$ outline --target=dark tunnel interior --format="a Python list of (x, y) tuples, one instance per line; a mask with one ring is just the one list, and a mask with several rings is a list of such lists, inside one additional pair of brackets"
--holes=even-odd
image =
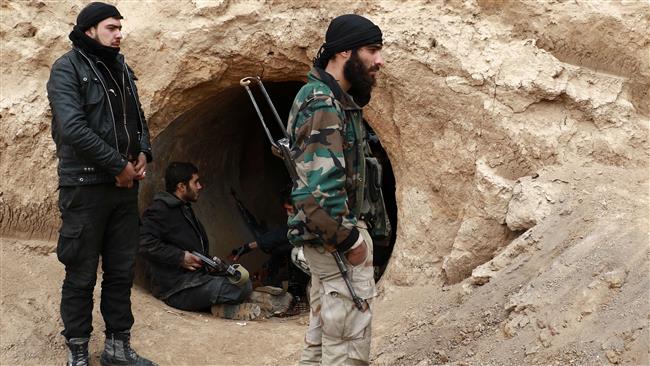
[[(225, 90), (185, 113), (171, 123), (152, 141), (156, 161), (149, 169), (149, 177), (141, 187), (140, 202), (141, 211), (150, 204), (155, 193), (164, 189), (164, 170), (171, 161), (190, 161), (198, 167), (203, 189), (197, 202), (193, 204), (196, 215), (204, 225), (210, 241), (210, 254), (226, 259), (233, 249), (254, 240), (254, 236), (245, 221), (231, 192), (235, 192), (237, 197), (260, 224), (269, 229), (274, 229), (286, 224), (286, 214), (282, 205), (283, 201), (281, 192), (286, 188), (290, 181), (282, 160), (273, 155), (267, 138), (246, 91), (240, 85)], [(397, 212), (395, 201), (395, 180), (386, 153), (378, 142), (371, 139), (371, 147), (384, 166), (383, 182), (385, 199), (393, 231), (390, 239), (375, 244), (375, 263), (378, 278), (381, 274), (389, 259), (395, 239)], [(297, 82), (266, 82), (265, 86), (282, 120), (285, 124), (294, 96), (304, 83)], [(268, 256), (258, 249), (241, 257), (239, 262), (248, 269), (252, 277), (259, 279)], [(282, 137), (282, 133), (259, 91), (253, 88), (267, 125), (275, 139)], [(144, 286), (142, 267), (139, 260), (137, 282)]]

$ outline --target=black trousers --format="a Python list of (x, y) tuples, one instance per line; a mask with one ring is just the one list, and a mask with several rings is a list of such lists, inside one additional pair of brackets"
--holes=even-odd
[(132, 188), (117, 188), (112, 183), (88, 186), (60, 187), (59, 198), (59, 206), (62, 222), (57, 248), (57, 256), (65, 266), (65, 277), (62, 288), (62, 294), (60, 311), (64, 326), (63, 334), (66, 338), (89, 337), (92, 331), (93, 291), (96, 283), (97, 269), (100, 257), (102, 258), (101, 309), (107, 333), (127, 331), (132, 327), (134, 320), (131, 310), (130, 294), (134, 276), (135, 259), (139, 237), (139, 220), (137, 202), (138, 189), (137, 184)]
[(262, 283), (269, 286), (282, 287), (282, 281), (290, 279), (289, 278), (288, 272), (281, 273), (282, 269), (287, 267), (291, 261), (290, 257), (293, 246), (287, 242), (286, 243), (278, 245), (277, 244), (270, 248), (266, 247), (265, 253), (270, 255), (270, 258), (266, 261), (264, 265), (267, 269), (267, 276)]
[(252, 291), (252, 283), (249, 281), (241, 288), (233, 284), (224, 276), (212, 276), (206, 273), (205, 276), (211, 277), (210, 281), (198, 286), (182, 290), (172, 295), (163, 301), (168, 305), (182, 310), (191, 311), (199, 311), (208, 310), (212, 305), (219, 304), (238, 304), (244, 302), (250, 295)]

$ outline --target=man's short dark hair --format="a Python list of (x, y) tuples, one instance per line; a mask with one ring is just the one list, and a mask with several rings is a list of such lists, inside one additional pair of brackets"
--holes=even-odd
[(173, 194), (176, 190), (178, 183), (183, 183), (187, 185), (191, 179), (193, 174), (198, 174), (198, 168), (194, 164), (187, 162), (171, 162), (167, 167), (165, 173), (165, 183), (166, 191)]

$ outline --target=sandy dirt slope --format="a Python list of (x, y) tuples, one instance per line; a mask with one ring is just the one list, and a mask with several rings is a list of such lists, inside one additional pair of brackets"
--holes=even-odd
[[(453, 286), (421, 286), (388, 290), (377, 310), (381, 324), (375, 326), (378, 335), (373, 344), (376, 365), (429, 365), (442, 364), (465, 365), (605, 365), (609, 364), (648, 365), (650, 312), (649, 307), (648, 185), (647, 172), (626, 175), (623, 170), (594, 165), (578, 166), (566, 173), (550, 168), (540, 171), (532, 186), (547, 187), (545, 201), (553, 202), (550, 215), (542, 222), (520, 235), (490, 261), (474, 269), (471, 277)], [(552, 194), (549, 185), (562, 187)]]
[[(488, 262), (474, 270), (471, 277), (455, 285), (444, 285), (443, 277), (426, 278), (426, 273), (408, 267), (400, 270), (417, 272), (425, 284), (408, 287), (380, 285), (380, 296), (376, 301), (372, 358), (375, 365), (604, 365), (608, 364), (647, 365), (649, 339), (648, 278), (648, 182), (646, 173), (629, 174), (622, 169), (588, 164), (565, 172), (550, 168), (539, 171), (538, 177), (519, 184), (546, 188), (541, 192), (549, 206), (547, 218), (520, 235)], [(279, 365), (296, 364), (307, 320), (306, 316), (250, 322), (244, 325), (199, 314), (178, 311), (168, 307), (137, 287), (132, 295), (136, 319), (134, 347), (164, 365)], [(54, 242), (2, 238), (0, 364), (60, 364), (65, 352), (60, 330), (58, 307), (63, 269), (56, 259)], [(95, 362), (101, 350), (101, 337), (95, 336), (91, 344), (91, 353)], [(97, 309), (94, 324), (98, 336), (104, 327)], [(615, 226), (611, 222), (621, 222), (625, 225)]]
[[(133, 345), (136, 350), (163, 365), (278, 365), (291, 364), (298, 356), (307, 315), (283, 319), (278, 318), (249, 322), (238, 322), (219, 319), (207, 314), (184, 312), (169, 307), (142, 290), (136, 287), (132, 294), (133, 309), (136, 320), (133, 330)], [(63, 267), (56, 258), (54, 241), (29, 241), (1, 238), (1, 272), (0, 287), (1, 291), (0, 338), (0, 365), (59, 365), (64, 363), (65, 355), (64, 339), (59, 333), (62, 328), (59, 313), (60, 289), (64, 274)], [(99, 292), (97, 287), (93, 320), (94, 331), (90, 346), (92, 364), (99, 365), (99, 356), (103, 342), (103, 323), (99, 309)]]
[[(650, 106), (650, 4), (647, 0), (603, 1), (566, 0), (542, 1), (460, 0), (440, 1), (214, 1), (138, 2), (129, 0), (115, 2), (125, 15), (126, 52), (140, 79), (142, 99), (154, 138), (174, 122), (198, 112), (216, 96), (227, 95), (243, 76), (261, 74), (267, 82), (301, 82), (334, 13), (353, 12), (367, 15), (385, 30), (384, 54), (387, 61), (365, 114), (387, 151), (395, 174), (398, 211), (397, 241), (376, 302), (372, 359), (377, 365), (603, 365), (610, 364), (647, 365), (649, 348), (648, 205)], [(56, 201), (56, 157), (50, 129), (50, 112), (44, 88), (52, 62), (70, 47), (66, 34), (85, 1), (34, 1), (0, 1), (0, 72), (0, 237), (1, 245), (0, 364), (61, 364), (64, 354), (57, 306), (63, 271), (54, 254), (54, 242), (27, 239), (56, 239), (59, 222)], [(174, 311), (136, 288), (133, 297), (136, 318), (134, 346), (165, 365), (240, 364), (294, 364), (300, 347), (306, 318), (260, 321), (243, 326), (202, 315)], [(101, 336), (92, 339), (93, 361), (98, 358)], [(96, 334), (102, 333), (100, 314), (96, 315)], [(196, 352), (205, 349), (220, 359), (210, 358)]]

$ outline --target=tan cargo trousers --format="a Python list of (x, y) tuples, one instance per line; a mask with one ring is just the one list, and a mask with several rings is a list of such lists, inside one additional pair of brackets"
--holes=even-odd
[(357, 295), (367, 300), (370, 307), (364, 312), (359, 311), (355, 306), (348, 289), (341, 275), (332, 254), (327, 252), (323, 247), (305, 246), (303, 250), (311, 272), (310, 307), (310, 324), (305, 336), (305, 344), (299, 365), (367, 365), (369, 361), (371, 338), (372, 298), (376, 296), (373, 263), (373, 244), (364, 223), (360, 222), (358, 228), (369, 250), (365, 262), (353, 267), (344, 259), (348, 267), (348, 275)]

